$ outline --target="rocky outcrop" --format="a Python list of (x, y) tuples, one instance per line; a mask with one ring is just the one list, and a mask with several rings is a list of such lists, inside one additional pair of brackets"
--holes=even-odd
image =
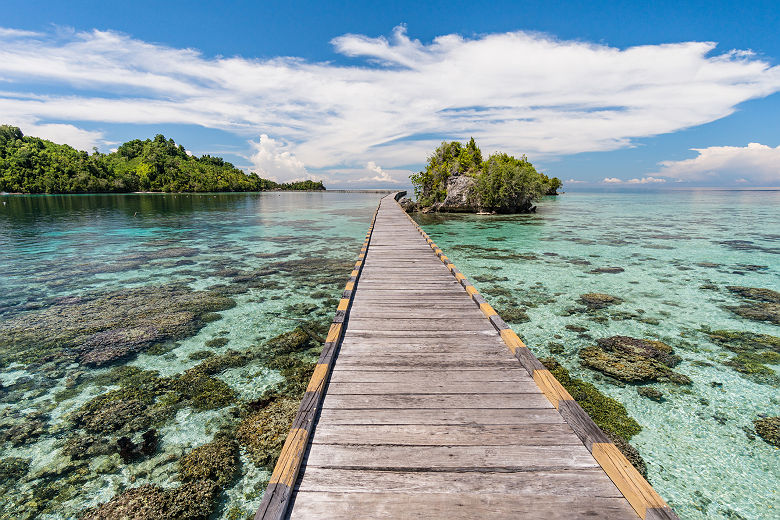
[(583, 365), (621, 381), (632, 383), (646, 383), (656, 381), (668, 381), (679, 384), (691, 384), (689, 378), (670, 369), (680, 363), (680, 358), (673, 353), (672, 347), (660, 341), (634, 338), (626, 336), (614, 336), (597, 340), (597, 345), (581, 349), (579, 353)]

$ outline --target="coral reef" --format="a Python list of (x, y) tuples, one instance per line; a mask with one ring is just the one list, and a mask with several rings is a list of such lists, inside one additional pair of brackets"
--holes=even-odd
[(525, 313), (526, 309), (518, 307), (502, 307), (496, 310), (498, 313), (505, 321), (516, 324), (528, 322), (530, 321), (530, 317)]
[(211, 480), (197, 480), (172, 489), (165, 489), (149, 484), (130, 489), (114, 497), (109, 501), (99, 506), (87, 510), (82, 516), (82, 520), (125, 520), (131, 518), (146, 518), (160, 520), (207, 520), (214, 508), (214, 502), (218, 492), (218, 486)]
[(602, 293), (588, 293), (580, 295), (579, 300), (582, 304), (587, 305), (587, 308), (592, 310), (605, 308), (611, 305), (618, 304), (624, 302), (621, 298)]
[(768, 443), (773, 446), (780, 448), (780, 416), (775, 416), (771, 417), (767, 417), (754, 420), (753, 423), (757, 434), (761, 437)]
[(627, 442), (632, 437), (641, 431), (641, 427), (633, 418), (629, 416), (624, 406), (617, 401), (603, 394), (592, 384), (576, 378), (572, 377), (566, 369), (552, 357), (539, 359), (572, 396), (583, 409), (613, 442), (639, 472), (646, 478), (647, 474), (646, 464), (636, 449)]
[(164, 285), (125, 289), (108, 293), (60, 298), (47, 308), (19, 315), (0, 323), (0, 367), (13, 363), (38, 364), (48, 361), (70, 364), (74, 361), (91, 366), (99, 366), (111, 363), (142, 351), (157, 343), (185, 338), (194, 334), (205, 324), (204, 315), (234, 307), (236, 301), (210, 292), (193, 291), (183, 284)]
[(774, 370), (766, 366), (766, 364), (780, 364), (780, 337), (770, 335), (739, 331), (716, 330), (702, 329), (712, 341), (737, 354), (724, 363), (746, 376), (758, 382), (776, 382), (778, 378)]
[(248, 454), (254, 463), (260, 466), (272, 466), (278, 457), (299, 407), (299, 400), (291, 398), (278, 398), (263, 408), (247, 416), (240, 424), (236, 431), (236, 437), (240, 444), (246, 448)]
[(728, 306), (727, 309), (744, 318), (756, 321), (767, 321), (776, 324), (780, 324), (780, 293), (769, 289), (738, 286), (730, 286), (726, 288), (732, 293), (737, 295), (743, 299), (743, 303), (738, 306)]
[(640, 431), (641, 427), (634, 419), (630, 417), (622, 404), (600, 392), (594, 385), (585, 381), (572, 377), (566, 369), (552, 357), (539, 359), (588, 414), (601, 429), (627, 440)]
[(655, 401), (659, 402), (663, 402), (663, 392), (657, 389), (650, 387), (637, 387), (637, 393), (642, 396)]
[(238, 444), (227, 436), (217, 436), (211, 442), (196, 448), (181, 459), (179, 467), (180, 479), (185, 482), (191, 481), (206, 480), (212, 481), (222, 488), (227, 487), (233, 479), (238, 465)]
[(583, 365), (603, 373), (618, 380), (630, 383), (644, 383), (654, 381), (668, 381), (680, 384), (690, 384), (690, 379), (683, 375), (670, 370), (680, 362), (680, 358), (673, 354), (672, 347), (660, 341), (634, 338), (626, 336), (614, 336), (597, 340), (597, 345), (584, 348), (578, 352)]

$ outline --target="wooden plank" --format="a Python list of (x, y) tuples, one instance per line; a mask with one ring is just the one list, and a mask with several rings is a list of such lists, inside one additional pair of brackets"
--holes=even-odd
[(332, 394), (328, 393), (323, 401), (322, 408), (345, 409), (460, 409), (466, 408), (481, 409), (529, 409), (533, 408), (552, 409), (551, 404), (541, 395), (537, 392), (529, 393), (518, 393), (508, 394), (403, 394), (383, 395), (349, 394)]
[(517, 424), (540, 423), (563, 424), (563, 420), (554, 408), (503, 409), (461, 408), (457, 409), (405, 409), (400, 411), (383, 409), (322, 409), (317, 428), (333, 424), (386, 424), (390, 425), (409, 424), (450, 425), (461, 424)]
[(537, 388), (532, 381), (470, 382), (447, 381), (439, 382), (429, 382), (417, 380), (408, 381), (398, 380), (391, 382), (361, 383), (330, 383), (327, 390), (328, 394), (361, 394), (370, 395), (393, 394), (429, 394), (444, 393), (451, 394), (455, 393), (464, 394), (501, 394), (533, 391)]
[(360, 371), (344, 371), (338, 370), (333, 373), (330, 379), (330, 383), (365, 383), (380, 382), (384, 383), (400, 381), (427, 383), (438, 383), (451, 382), (455, 383), (472, 382), (520, 382), (529, 383), (533, 380), (522, 367), (503, 370), (450, 370), (428, 371), (424, 373), (420, 371), (406, 370), (368, 369)]
[(565, 424), (531, 424), (527, 425), (462, 425), (452, 426), (430, 425), (335, 425), (316, 431), (311, 444), (368, 445), (452, 446), (513, 446), (518, 444), (518, 439), (522, 437), (524, 446), (563, 446), (568, 445), (581, 446), (577, 438), (571, 435), (571, 429)]
[(529, 495), (521, 500), (515, 495), (474, 493), (429, 493), (373, 492), (357, 493), (313, 492), (301, 491), (296, 494), (292, 518), (321, 518), (325, 510), (329, 519), (369, 519), (417, 520), (421, 518), (428, 520), (472, 520), (476, 518), (527, 518), (556, 520), (560, 519), (573, 520), (587, 519), (620, 520), (637, 518), (623, 498), (554, 496), (546, 495)]
[(302, 491), (349, 493), (382, 491), (392, 493), (413, 493), (417, 494), (438, 493), (491, 493), (521, 496), (525, 499), (539, 495), (557, 497), (566, 496), (585, 497), (589, 496), (618, 498), (623, 497), (609, 479), (603, 478), (603, 473), (598, 467), (574, 470), (543, 470), (514, 473), (500, 472), (424, 472), (357, 470), (308, 466), (298, 488)]
[(418, 469), (422, 470), (441, 469), (455, 470), (464, 468), (468, 471), (488, 470), (523, 471), (535, 469), (584, 468), (594, 468), (599, 466), (588, 451), (581, 443), (577, 445), (553, 446), (538, 446), (514, 445), (497, 447), (493, 446), (398, 446), (388, 445), (378, 448), (374, 446), (323, 444), (310, 451), (306, 464), (321, 467), (392, 469)]

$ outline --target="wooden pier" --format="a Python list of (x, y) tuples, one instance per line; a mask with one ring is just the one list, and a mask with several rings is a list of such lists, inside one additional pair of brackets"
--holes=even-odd
[(675, 514), (442, 252), (404, 212), (391, 194), (382, 199), (337, 311), (319, 362), (255, 519), (439, 519), (524, 518), (677, 519)]

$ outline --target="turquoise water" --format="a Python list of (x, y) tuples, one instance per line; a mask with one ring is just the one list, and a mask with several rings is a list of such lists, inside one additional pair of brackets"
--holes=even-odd
[[(735, 356), (701, 329), (742, 331), (780, 336), (780, 327), (770, 322), (745, 319), (726, 308), (740, 305), (741, 299), (726, 288), (733, 285), (780, 291), (780, 192), (679, 191), (655, 193), (569, 194), (542, 201), (535, 216), (415, 215), (416, 220), (497, 309), (520, 309), (530, 320), (511, 324), (539, 358), (553, 354), (575, 376), (595, 384), (601, 391), (622, 403), (643, 428), (631, 441), (647, 463), (650, 482), (684, 519), (740, 518), (777, 518), (780, 482), (780, 451), (754, 435), (753, 419), (780, 414), (777, 365), (765, 365), (768, 374), (744, 374), (723, 363)], [(647, 385), (664, 393), (662, 403), (638, 395), (636, 386), (623, 384), (580, 365), (579, 350), (614, 334), (664, 341), (683, 359), (674, 370), (691, 378), (692, 386), (658, 382)], [(622, 298), (623, 303), (587, 313), (576, 300), (584, 293), (604, 293)], [(592, 272), (607, 267), (622, 267), (622, 272)]]
[[(181, 407), (157, 428), (158, 446), (153, 454), (125, 464), (111, 445), (109, 452), (73, 460), (62, 452), (75, 429), (70, 415), (96, 396), (117, 388), (115, 383), (99, 379), (119, 365), (158, 371), (159, 377), (177, 377), (200, 362), (193, 353), (257, 350), (264, 340), (295, 328), (302, 320), (329, 322), (381, 194), (264, 193), (260, 194), (25, 196), (0, 196), (0, 339), (10, 331), (23, 340), (3, 344), (0, 367), (0, 518), (71, 518), (129, 488), (151, 483), (170, 488), (178, 485), (178, 460), (194, 448), (210, 441), (217, 431), (231, 423), (232, 407)], [(73, 314), (70, 303), (78, 304), (97, 297), (90, 319), (115, 321), (117, 338), (127, 330), (155, 334), (155, 321), (177, 324), (183, 332), (156, 349), (140, 348), (97, 367), (88, 365), (78, 348), (43, 347), (48, 337), (84, 324), (88, 317)], [(257, 508), (269, 470), (253, 463), (242, 450), (237, 477), (219, 498), (218, 518), (245, 518)], [(283, 379), (278, 372), (253, 361), (215, 375), (236, 393), (235, 403), (250, 402)], [(219, 307), (219, 314), (199, 321), (176, 305), (188, 293), (206, 296), (214, 290), (236, 301), (232, 308)], [(98, 342), (96, 334), (91, 355), (113, 355), (111, 339)], [(133, 313), (152, 315), (139, 329)], [(31, 341), (22, 334), (27, 326), (34, 332)], [(199, 296), (191, 305), (195, 308), (206, 301)], [(32, 342), (31, 353), (17, 348)], [(146, 291), (139, 297), (132, 289)]]
[[(237, 421), (232, 412), (283, 382), (280, 372), (256, 360), (232, 366), (213, 376), (234, 391), (233, 406), (180, 406), (157, 427), (158, 445), (153, 454), (125, 463), (115, 451), (74, 459), (64, 452), (77, 430), (72, 415), (96, 397), (117, 389), (116, 381), (105, 378), (118, 366), (155, 370), (160, 377), (177, 378), (200, 363), (200, 354), (263, 349), (264, 341), (307, 320), (329, 322), (380, 195), (358, 193), (267, 193), (259, 194), (32, 196), (0, 196), (0, 431), (0, 518), (71, 518), (125, 490), (150, 483), (171, 489), (179, 485), (179, 460)], [(763, 373), (746, 374), (727, 364), (735, 354), (712, 340), (706, 328), (780, 335), (779, 325), (746, 319), (727, 309), (745, 302), (726, 288), (733, 285), (780, 290), (780, 198), (779, 192), (671, 192), (636, 194), (569, 194), (541, 202), (536, 216), (416, 215), (419, 222), (498, 310), (522, 310), (529, 320), (510, 323), (540, 358), (552, 354), (576, 376), (594, 383), (601, 391), (623, 403), (643, 429), (630, 440), (647, 462), (650, 481), (684, 518), (775, 518), (778, 510), (778, 451), (754, 434), (753, 419), (780, 414), (776, 365), (766, 364)], [(619, 334), (667, 342), (683, 360), (674, 370), (691, 378), (692, 385), (645, 384), (664, 393), (662, 403), (638, 395), (636, 385), (624, 385), (582, 366), (577, 352), (600, 338)], [(217, 518), (243, 518), (258, 505), (269, 472), (241, 451), (237, 475), (218, 498)], [(112, 325), (109, 336), (87, 330), (87, 351), (48, 344), (53, 339), (71, 341), (71, 329), (102, 321)], [(621, 297), (623, 303), (586, 313), (576, 299), (592, 291)], [(150, 348), (126, 340), (132, 333), (155, 334), (157, 321), (178, 334)], [(591, 272), (604, 267), (622, 267), (622, 273)], [(230, 307), (213, 295), (230, 297), (236, 304)], [(94, 366), (94, 358), (109, 360)]]

